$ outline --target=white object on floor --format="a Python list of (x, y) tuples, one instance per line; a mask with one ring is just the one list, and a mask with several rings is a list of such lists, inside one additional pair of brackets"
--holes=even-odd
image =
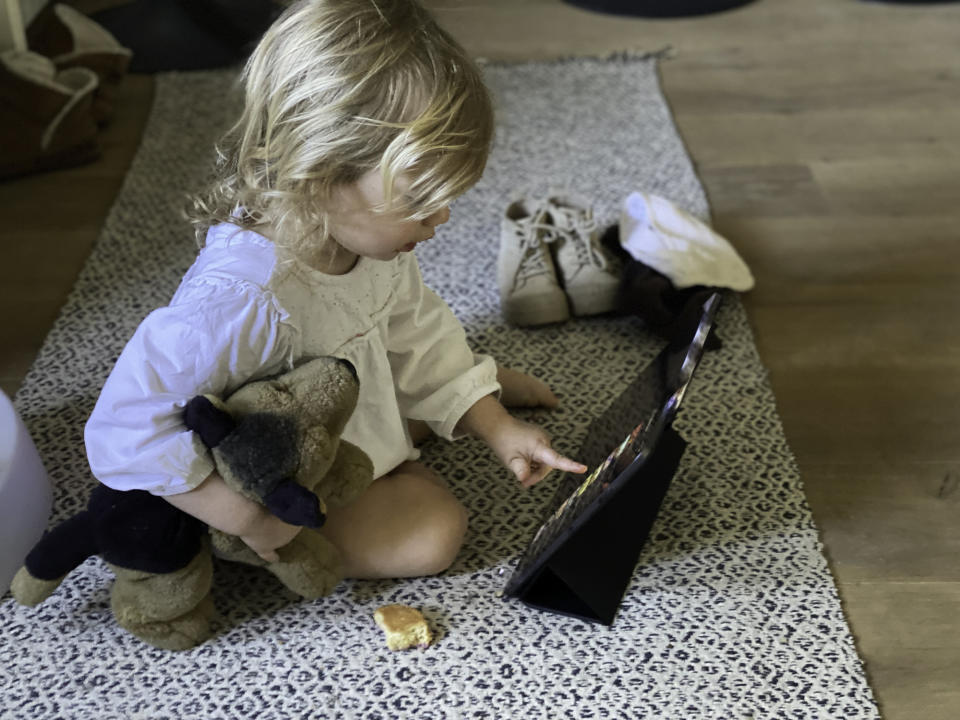
[(665, 198), (647, 193), (631, 192), (623, 203), (619, 228), (621, 245), (632, 257), (668, 277), (678, 289), (699, 285), (728, 288), (738, 291), (748, 290), (754, 286), (754, 279), (748, 267), (729, 242), (704, 223)]
[(52, 491), (49, 479), (32, 440), (8, 397), (0, 391), (0, 595), (7, 591), (14, 575), (22, 564), (27, 554), (46, 529), (52, 504)]

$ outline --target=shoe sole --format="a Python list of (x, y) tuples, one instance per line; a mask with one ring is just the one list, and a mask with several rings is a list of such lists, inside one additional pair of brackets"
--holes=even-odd
[(524, 298), (522, 302), (504, 303), (502, 307), (502, 313), (506, 321), (512, 325), (524, 327), (551, 324), (565, 321), (571, 318), (565, 295), (559, 299), (547, 297), (539, 298)]
[(567, 293), (571, 307), (571, 311), (574, 316), (585, 316), (602, 314), (615, 310), (617, 306), (617, 295), (616, 290), (612, 292), (608, 290), (597, 292), (581, 292), (574, 294)]

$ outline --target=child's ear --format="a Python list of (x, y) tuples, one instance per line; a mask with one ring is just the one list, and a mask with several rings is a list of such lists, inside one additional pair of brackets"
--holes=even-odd
[(223, 439), (234, 430), (236, 423), (228, 412), (221, 407), (214, 399), (207, 396), (199, 395), (191, 399), (184, 408), (183, 417), (187, 428), (199, 434), (202, 441), (209, 448), (217, 447)]

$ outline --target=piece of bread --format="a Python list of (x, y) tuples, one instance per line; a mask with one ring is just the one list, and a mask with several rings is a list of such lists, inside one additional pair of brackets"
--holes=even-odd
[(429, 627), (423, 615), (417, 610), (408, 606), (397, 604), (383, 606), (374, 612), (374, 619), (376, 623), (386, 634), (387, 647), (392, 650), (402, 650), (417, 646), (423, 648), (427, 647), (432, 643), (433, 637)]

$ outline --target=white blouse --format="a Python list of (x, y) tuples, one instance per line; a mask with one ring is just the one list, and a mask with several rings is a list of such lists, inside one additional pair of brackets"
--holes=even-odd
[(148, 314), (125, 347), (106, 382), (84, 431), (87, 454), (93, 474), (103, 483), (117, 490), (143, 489), (157, 495), (172, 495), (194, 489), (214, 470), (212, 458), (196, 434), (184, 427), (181, 410), (194, 395), (208, 393), (225, 397), (245, 383), (287, 371), (313, 357), (330, 355), (347, 359), (356, 367), (360, 381), (359, 403), (342, 436), (362, 448), (373, 460), (375, 477), (387, 473), (402, 462), (420, 456), (410, 441), (407, 419), (424, 420), (439, 436), (453, 440), (456, 423), (478, 399), (499, 391), (493, 358), (472, 353), (462, 327), (446, 304), (423, 284), (414, 254), (404, 252), (390, 262), (363, 258), (345, 275), (327, 275), (296, 261), (279, 262), (274, 244), (258, 234), (225, 223), (209, 229), (206, 245), (184, 278), (169, 305)]

